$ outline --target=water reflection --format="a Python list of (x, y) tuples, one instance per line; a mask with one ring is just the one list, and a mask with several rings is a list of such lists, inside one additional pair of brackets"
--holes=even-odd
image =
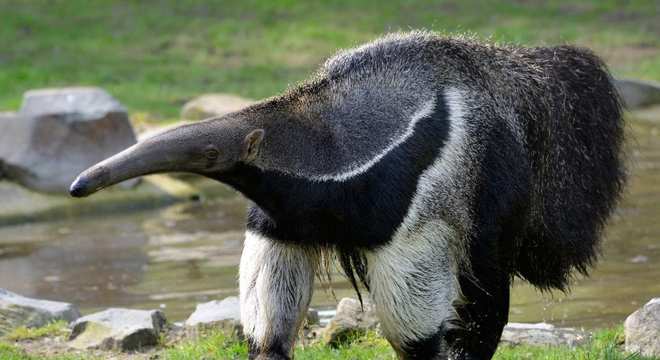
[[(246, 203), (240, 195), (231, 194), (208, 202), (180, 204), (159, 210), (0, 228), (0, 286), (29, 296), (70, 301), (79, 304), (84, 312), (111, 306), (150, 308), (163, 307), (171, 320), (182, 320), (191, 312), (197, 303), (237, 294), (237, 269), (242, 243)], [(660, 227), (658, 220), (660, 213), (660, 143), (658, 123), (637, 121), (630, 128), (635, 137), (630, 154), (633, 160), (631, 177), (627, 195), (607, 232), (601, 261), (590, 278), (577, 278), (569, 295), (558, 293), (542, 294), (522, 282), (515, 283), (512, 299), (511, 321), (546, 321), (562, 325), (596, 327), (620, 323), (623, 318), (650, 298), (660, 294)], [(352, 294), (350, 286), (336, 275), (330, 291), (319, 286), (312, 301), (316, 305), (335, 305), (332, 291), (339, 297)]]

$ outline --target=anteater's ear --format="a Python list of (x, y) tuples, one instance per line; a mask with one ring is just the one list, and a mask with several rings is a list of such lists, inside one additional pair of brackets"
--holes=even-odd
[(264, 137), (265, 133), (263, 129), (257, 129), (250, 132), (245, 138), (243, 142), (243, 147), (241, 156), (241, 160), (246, 162), (250, 162), (254, 160), (258, 154), (259, 148)]

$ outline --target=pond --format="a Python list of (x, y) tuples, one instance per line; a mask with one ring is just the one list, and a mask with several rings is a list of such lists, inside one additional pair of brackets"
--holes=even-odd
[[(163, 209), (0, 227), (0, 286), (27, 296), (68, 301), (78, 304), (85, 313), (108, 307), (162, 308), (171, 321), (185, 320), (197, 303), (237, 294), (237, 268), (242, 245), (246, 202), (239, 194), (230, 194), (210, 201), (178, 204)], [(560, 325), (590, 328), (607, 326), (619, 323), (630, 313), (654, 296), (660, 296), (660, 164), (660, 121), (633, 121), (630, 127), (631, 138), (629, 153), (632, 174), (625, 198), (607, 229), (601, 259), (589, 278), (580, 277), (575, 280), (570, 293), (540, 293), (521, 281), (516, 282), (512, 296), (511, 321), (537, 322), (544, 321)], [(334, 306), (338, 298), (355, 295), (342, 276), (336, 275), (330, 286), (318, 283), (312, 305), (323, 308)]]

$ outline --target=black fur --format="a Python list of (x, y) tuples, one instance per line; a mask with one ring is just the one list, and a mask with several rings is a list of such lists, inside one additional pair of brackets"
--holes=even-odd
[(436, 358), (439, 353), (446, 353), (446, 336), (447, 338), (446, 330), (442, 325), (436, 333), (426, 338), (410, 343), (404, 344), (402, 349), (399, 351), (401, 356), (405, 357), (407, 359), (423, 360)]
[(564, 46), (555, 48), (541, 48), (526, 56), (536, 61), (550, 80), (534, 91), (540, 101), (527, 101), (520, 111), (528, 116), (521, 118), (526, 130), (531, 174), (531, 189), (526, 223), (519, 236), (515, 272), (540, 288), (564, 288), (573, 269), (585, 274), (595, 258), (602, 228), (618, 200), (625, 178), (625, 170), (622, 165), (621, 150), (624, 134), (620, 100), (602, 61), (587, 50)]
[(249, 350), (248, 355), (249, 359), (262, 360), (290, 360), (291, 358), (288, 354), (288, 347), (283, 345), (285, 343), (277, 339), (268, 344), (263, 348), (257, 347), (255, 340), (249, 337), (248, 336), (247, 341)]
[[(305, 245), (334, 247), (351, 254), (355, 248), (370, 249), (387, 244), (408, 210), (419, 176), (438, 156), (448, 133), (447, 111), (442, 93), (437, 95), (433, 114), (417, 122), (413, 136), (392, 151), (366, 172), (343, 182), (333, 181), (320, 182), (273, 171), (262, 170), (256, 167), (239, 163), (233, 170), (215, 175), (216, 179), (232, 185), (256, 203), (249, 211), (247, 228), (273, 239)], [(407, 164), (404, 168), (398, 164)]]
[[(233, 170), (216, 175), (217, 179), (233, 186), (258, 204), (249, 208), (247, 228), (269, 238), (312, 246), (332, 247), (337, 250), (339, 262), (361, 301), (362, 297), (358, 288), (356, 275), (368, 290), (369, 286), (365, 278), (366, 264), (361, 251), (387, 244), (406, 214), (416, 188), (419, 176), (438, 156), (448, 133), (447, 110), (443, 96), (440, 92), (436, 97), (434, 110), (431, 115), (417, 122), (413, 136), (385, 156), (381, 161), (364, 173), (345, 182), (331, 181), (320, 182), (273, 171), (265, 171), (249, 165), (238, 164)], [(397, 164), (410, 164), (402, 169)]]

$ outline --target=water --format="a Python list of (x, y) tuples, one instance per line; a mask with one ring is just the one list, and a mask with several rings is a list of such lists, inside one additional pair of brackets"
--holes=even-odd
[[(246, 203), (239, 194), (231, 194), (208, 202), (179, 204), (164, 209), (95, 217), (78, 218), (0, 228), (0, 286), (28, 296), (69, 301), (78, 304), (85, 313), (108, 307), (163, 308), (171, 321), (184, 320), (198, 303), (237, 294), (237, 269), (242, 243)], [(634, 137), (629, 151), (632, 162), (632, 175), (626, 196), (606, 233), (602, 258), (590, 278), (577, 278), (569, 295), (560, 293), (542, 294), (520, 281), (514, 285), (511, 307), (511, 321), (545, 321), (560, 325), (593, 328), (619, 324), (626, 316), (651, 298), (660, 294), (660, 121), (634, 121), (630, 130)], [(334, 306), (337, 298), (353, 295), (350, 287), (339, 275), (335, 275), (331, 290), (318, 284), (312, 303), (317, 306)]]

